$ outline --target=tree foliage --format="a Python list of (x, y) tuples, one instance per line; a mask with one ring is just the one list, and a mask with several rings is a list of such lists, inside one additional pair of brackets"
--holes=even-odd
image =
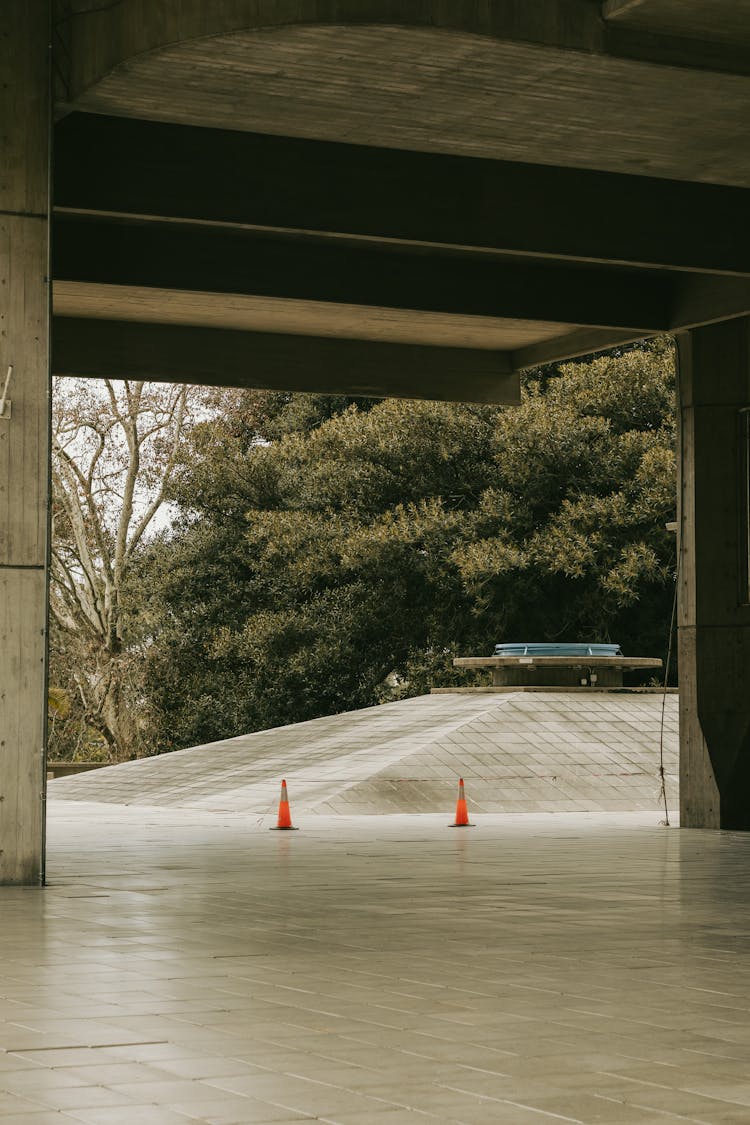
[(225, 391), (221, 411), (192, 431), (189, 451), (173, 481), (172, 497), (181, 514), (172, 531), (151, 545), (139, 576), (150, 596), (141, 609), (143, 630), (151, 637), (146, 669), (159, 749), (167, 749), (358, 707), (456, 681), (452, 656), (489, 652), (497, 640), (616, 640), (632, 655), (663, 655), (673, 592), (674, 544), (663, 524), (674, 517), (675, 480), (672, 355), (668, 343), (663, 342), (527, 376), (520, 409), (391, 400), (359, 405), (320, 396), (275, 396)]

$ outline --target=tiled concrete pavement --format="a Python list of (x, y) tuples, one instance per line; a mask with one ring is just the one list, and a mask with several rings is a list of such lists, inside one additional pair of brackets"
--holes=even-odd
[(741, 1123), (750, 1122), (750, 836), (666, 829), (654, 813), (483, 816), (475, 829), (449, 830), (446, 816), (327, 817), (299, 814), (300, 832), (274, 833), (241, 814), (53, 801), (51, 805), (49, 888), (1, 890), (0, 1114), (3, 1124), (184, 1125), (190, 1121), (243, 1125), (317, 1120), (340, 1125), (401, 1125), (442, 1121), (479, 1125)]

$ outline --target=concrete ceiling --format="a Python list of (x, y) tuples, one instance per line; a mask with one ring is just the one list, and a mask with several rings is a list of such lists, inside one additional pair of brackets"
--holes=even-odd
[(517, 399), (514, 370), (750, 311), (750, 39), (749, 0), (543, 0), (481, 4), (460, 0), (186, 0), (74, 0), (70, 13), (55, 24), (54, 70), (56, 86), (54, 292), (56, 369), (61, 373), (127, 375), (313, 389), (449, 397), (506, 402)]
[(683, 69), (441, 29), (390, 27), (303, 27), (246, 31), (168, 46), (123, 62), (78, 99), (77, 108), (107, 114), (298, 137), (585, 168), (678, 179), (750, 186), (750, 145), (746, 144), (750, 119), (750, 80), (742, 76), (697, 70), (686, 83)]

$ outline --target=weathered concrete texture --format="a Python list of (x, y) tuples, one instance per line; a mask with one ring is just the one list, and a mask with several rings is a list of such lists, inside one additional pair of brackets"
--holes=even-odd
[(741, 185), (750, 185), (750, 153), (735, 141), (750, 111), (748, 84), (743, 76), (694, 71), (688, 83), (680, 69), (529, 43), (432, 28), (339, 26), (266, 28), (177, 43), (128, 59), (77, 98), (76, 108), (107, 114), (437, 152), (444, 152)]
[(520, 393), (512, 371), (750, 309), (750, 281), (745, 280), (750, 243), (746, 234), (747, 191), (730, 187), (351, 145), (76, 113), (59, 122), (55, 129), (54, 366), (56, 374), (144, 378), (341, 393), (509, 402)]
[(0, 884), (38, 884), (43, 870), (43, 755), (46, 702), (45, 671), (49, 398), (48, 157), (50, 123), (49, 82), (49, 9), (46, 3), (7, 0), (0, 18), (0, 127), (2, 150), (0, 173), (0, 391), (9, 365), (14, 367), (9, 387), (10, 417), (0, 418)]
[(680, 336), (681, 451), (680, 650), (682, 755), (681, 784), (682, 824), (693, 827), (750, 828), (750, 608), (747, 585), (748, 485), (741, 447), (742, 411), (750, 408), (750, 318), (740, 318)]
[[(190, 381), (203, 385), (243, 386), (309, 392), (431, 399), (454, 401), (460, 384), (464, 400), (518, 405), (521, 389), (517, 373), (511, 373), (506, 353), (478, 349), (352, 339), (230, 329), (149, 321), (148, 308), (144, 324), (118, 319), (55, 318), (54, 373), (116, 378), (135, 378), (175, 383)], [(190, 304), (194, 311), (202, 304), (199, 294), (193, 294)], [(225, 321), (229, 311), (226, 303), (220, 314)], [(165, 307), (174, 305), (165, 294)], [(205, 305), (198, 319), (206, 319)]]
[(670, 805), (677, 806), (677, 696), (550, 693), (427, 696), (267, 731), (51, 782), (49, 791), (57, 799), (243, 811), (262, 817), (275, 811), (281, 777), (287, 778), (293, 813), (367, 814), (453, 812), (458, 775), (465, 777), (469, 809), (476, 813), (549, 811), (658, 809), (660, 736), (664, 705), (664, 754)]
[(696, 40), (715, 40), (750, 47), (750, 21), (746, 3), (733, 0), (714, 0), (710, 5), (704, 0), (648, 0), (647, 4), (639, 0), (603, 0), (602, 7), (604, 16), (619, 27), (633, 28), (656, 34), (686, 36)]
[[(520, 393), (513, 372), (750, 311), (746, 225), (750, 157), (743, 141), (750, 108), (750, 57), (740, 41), (703, 33), (705, 10), (657, 11), (652, 35), (649, 4), (639, 4), (636, 30), (624, 6), (581, 0), (488, 3), (454, 0), (122, 0), (73, 12), (57, 26), (58, 123), (56, 127), (55, 365), (57, 374), (143, 378), (377, 396), (428, 397), (508, 404)], [(732, 0), (711, 0), (711, 24), (733, 20)]]

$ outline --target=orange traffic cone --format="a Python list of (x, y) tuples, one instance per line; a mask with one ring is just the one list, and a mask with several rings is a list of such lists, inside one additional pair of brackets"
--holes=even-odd
[(278, 811), (277, 825), (272, 827), (272, 830), (296, 830), (292, 824), (287, 791), (286, 781), (282, 779), (281, 788), (281, 793)]
[(464, 790), (464, 783), (463, 778), (460, 778), (458, 796), (456, 808), (455, 821), (450, 827), (469, 827), (474, 825), (469, 822), (467, 807)]

